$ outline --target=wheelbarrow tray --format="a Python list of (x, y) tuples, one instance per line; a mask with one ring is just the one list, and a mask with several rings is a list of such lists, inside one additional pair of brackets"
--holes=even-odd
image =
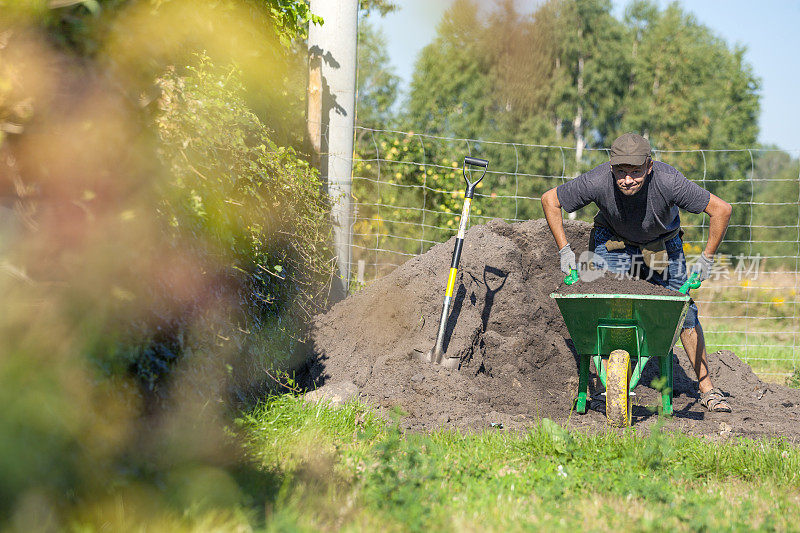
[(585, 412), (588, 376), (589, 359), (593, 358), (602, 383), (606, 385), (605, 369), (601, 362), (603, 357), (618, 349), (626, 350), (630, 354), (632, 367), (630, 391), (637, 385), (643, 369), (650, 357), (657, 356), (660, 360), (661, 376), (666, 379), (662, 389), (664, 411), (669, 415), (672, 411), (672, 351), (681, 331), (691, 298), (676, 292), (675, 296), (619, 294), (550, 294), (558, 305), (577, 353), (580, 357), (579, 393), (576, 408), (581, 413)]

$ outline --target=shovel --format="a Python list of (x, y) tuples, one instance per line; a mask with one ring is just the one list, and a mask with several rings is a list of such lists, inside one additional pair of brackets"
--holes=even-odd
[[(413, 354), (416, 359), (423, 362), (439, 364), (447, 368), (458, 368), (460, 363), (460, 357), (445, 357), (444, 348), (444, 339), (449, 311), (465, 234), (468, 222), (470, 207), (476, 186), (484, 177), (488, 164), (487, 160), (470, 157), (465, 157), (462, 173), (467, 184), (464, 203), (450, 269), (436, 342), (433, 348), (424, 353), (415, 349)], [(471, 182), (467, 176), (467, 165), (481, 167), (483, 172), (477, 181)]]

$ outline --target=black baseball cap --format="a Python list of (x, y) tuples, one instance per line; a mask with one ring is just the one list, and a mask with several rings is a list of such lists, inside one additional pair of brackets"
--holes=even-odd
[(651, 147), (648, 141), (640, 135), (633, 133), (625, 133), (614, 141), (611, 147), (610, 156), (610, 161), (611, 165), (643, 165), (651, 155)]

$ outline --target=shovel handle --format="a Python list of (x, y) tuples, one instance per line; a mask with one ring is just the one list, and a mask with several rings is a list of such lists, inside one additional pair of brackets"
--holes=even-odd
[[(477, 185), (484, 177), (488, 166), (488, 160), (481, 159), (467, 156), (464, 160), (462, 171), (465, 180), (467, 184), (467, 189), (465, 195), (466, 198), (472, 198), (474, 194), (474, 190)], [(475, 166), (483, 168), (483, 172), (478, 180), (472, 183), (467, 176), (466, 170), (468, 165)]]
[[(432, 349), (423, 359), (452, 368), (457, 368), (460, 361), (459, 357), (445, 358), (444, 339), (449, 312), (457, 277), (457, 273), (469, 216), (470, 207), (475, 187), (485, 174), (488, 164), (487, 160), (465, 157), (463, 169), (464, 178), (467, 182), (467, 189), (458, 231), (456, 236), (451, 265), (443, 303), (436, 343)], [(466, 176), (466, 165), (474, 165), (484, 169), (480, 179), (472, 184)]]
[(488, 160), (481, 159), (468, 156), (466, 156), (464, 160), (464, 165), (469, 165), (478, 166), (484, 168), (484, 169), (488, 167)]

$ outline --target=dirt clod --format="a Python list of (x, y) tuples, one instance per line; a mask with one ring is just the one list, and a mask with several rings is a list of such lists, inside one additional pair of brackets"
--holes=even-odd
[[(525, 428), (544, 416), (573, 427), (601, 430), (606, 427), (603, 391), (592, 368), (590, 412), (581, 417), (572, 410), (577, 390), (578, 361), (562, 318), (550, 294), (565, 289), (554, 241), (544, 219), (511, 224), (496, 219), (467, 231), (445, 338), (446, 355), (461, 358), (459, 371), (412, 360), (413, 350), (428, 351), (435, 341), (454, 240), (439, 244), (339, 303), (314, 322), (312, 354), (306, 369), (305, 384), (312, 389), (328, 383), (351, 382), (357, 387), (361, 398), (385, 412), (399, 406), (405, 414), (400, 424), (407, 429), (428, 430), (443, 426), (486, 430), (499, 423), (506, 429)], [(683, 351), (676, 347), (674, 382), (674, 415), (666, 426), (693, 434), (719, 436), (721, 421), (731, 428), (730, 435), (800, 437), (800, 390), (763, 382), (732, 351), (719, 351), (709, 355), (710, 373), (715, 385), (726, 392), (734, 413), (708, 413), (700, 404), (696, 378)], [(660, 403), (660, 393), (649, 385), (658, 375), (658, 361), (650, 361), (636, 390), (633, 414), (634, 426), (645, 428), (657, 419), (653, 408)], [(565, 221), (567, 236), (577, 254), (586, 249), (591, 226), (583, 222)], [(614, 286), (612, 292), (647, 294), (665, 290), (639, 280), (623, 280), (624, 286)], [(596, 281), (572, 286), (578, 292), (598, 292), (618, 281)]]

